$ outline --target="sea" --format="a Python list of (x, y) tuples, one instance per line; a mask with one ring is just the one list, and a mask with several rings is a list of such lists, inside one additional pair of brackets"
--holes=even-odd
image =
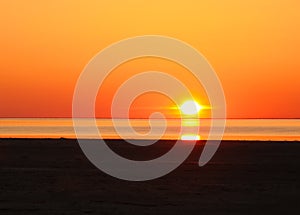
[[(198, 139), (206, 140), (211, 129), (211, 119), (123, 119), (80, 119), (82, 122), (79, 129), (88, 129), (91, 124), (91, 120), (95, 123), (95, 127), (98, 132), (86, 132), (84, 138), (88, 138), (95, 139), (99, 138), (106, 139), (157, 139), (174, 140), (178, 139), (187, 140), (193, 140)], [(276, 141), (300, 141), (300, 119), (227, 119), (224, 133), (222, 139), (225, 140), (260, 140), (265, 141), (269, 140)], [(0, 138), (77, 138), (72, 118), (0, 118)]]

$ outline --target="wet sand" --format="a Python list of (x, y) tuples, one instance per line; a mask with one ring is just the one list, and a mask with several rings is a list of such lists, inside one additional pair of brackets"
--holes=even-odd
[[(0, 214), (160, 214), (289, 214), (299, 212), (300, 208), (299, 200), (300, 194), (300, 142), (266, 142), (244, 141), (223, 141), (219, 149), (208, 165), (200, 168), (197, 163), (204, 143), (199, 142), (187, 160), (181, 166), (171, 173), (161, 178), (152, 181), (142, 182), (130, 182), (117, 179), (105, 174), (92, 165), (83, 154), (76, 140), (60, 139), (0, 139)], [(145, 149), (139, 149), (131, 147), (120, 140), (112, 140), (108, 143), (114, 150), (126, 157), (138, 160), (159, 156), (171, 148), (174, 142), (170, 141), (163, 141), (151, 148)]]

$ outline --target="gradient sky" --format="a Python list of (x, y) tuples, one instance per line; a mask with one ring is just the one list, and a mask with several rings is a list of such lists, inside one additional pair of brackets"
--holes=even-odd
[[(110, 44), (129, 37), (148, 34), (164, 35), (177, 38), (191, 44), (206, 57), (214, 68), (222, 83), (227, 101), (229, 118), (300, 118), (300, 90), (299, 86), (300, 74), (300, 1), (295, 0), (235, 1), (171, 1), (167, 0), (139, 1), (40, 1), (36, 0), (20, 1), (0, 1), (0, 75), (0, 117), (71, 117), (73, 91), (78, 77), (84, 67), (95, 54)], [(185, 82), (189, 82), (191, 77), (183, 74), (182, 69), (168, 63), (154, 63), (157, 59), (144, 59), (145, 62), (131, 62), (120, 67), (111, 78), (112, 83), (104, 87), (107, 96), (95, 107), (99, 109), (96, 116), (109, 117), (109, 95), (112, 95), (120, 80), (120, 74), (125, 74), (124, 78), (137, 72), (147, 70), (151, 66), (155, 69), (162, 69), (171, 74), (176, 74)], [(148, 108), (155, 110), (172, 104), (169, 100), (160, 95), (148, 95), (137, 100), (134, 105), (136, 117), (143, 117), (144, 112), (148, 116)], [(197, 92), (202, 104), (208, 100), (203, 93)]]

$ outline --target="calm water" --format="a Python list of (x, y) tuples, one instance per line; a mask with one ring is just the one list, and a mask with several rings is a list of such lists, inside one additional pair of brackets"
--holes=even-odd
[[(164, 121), (160, 119), (153, 120), (150, 127), (148, 119), (135, 119), (130, 121), (133, 130), (128, 129), (125, 119), (119, 119), (115, 121), (115, 125), (110, 119), (97, 119), (98, 128), (101, 132), (103, 138), (117, 139), (121, 138), (128, 139), (180, 139), (184, 138), (189, 139), (197, 138), (206, 139), (210, 126), (210, 121), (206, 119), (197, 120), (193, 119), (186, 119), (182, 121), (175, 119), (169, 119), (165, 121), (166, 127), (164, 132)], [(223, 139), (230, 140), (300, 140), (300, 120), (284, 119), (277, 120), (263, 119), (244, 119), (240, 120), (234, 119), (227, 120), (225, 133)], [(10, 137), (15, 138), (27, 137), (36, 138), (58, 138), (62, 137), (69, 138), (76, 138), (75, 133), (73, 128), (72, 119), (54, 118), (6, 118), (0, 120), (0, 138), (6, 138)], [(87, 131), (86, 138), (97, 138), (97, 134), (89, 134)], [(200, 128), (199, 133), (194, 132), (195, 128)], [(82, 125), (88, 129), (88, 123)], [(117, 133), (115, 127), (121, 134)], [(183, 129), (181, 134), (181, 124)], [(162, 137), (159, 133), (163, 133)]]

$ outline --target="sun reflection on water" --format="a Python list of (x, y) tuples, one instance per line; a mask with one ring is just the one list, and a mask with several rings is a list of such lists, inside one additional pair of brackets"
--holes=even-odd
[(182, 133), (180, 139), (186, 141), (191, 141), (200, 140), (201, 138), (199, 134), (198, 135), (199, 131), (200, 121), (199, 119), (182, 119)]
[(188, 141), (200, 140), (201, 139), (200, 135), (190, 134), (185, 134), (181, 136), (181, 140)]
[(198, 127), (200, 124), (200, 120), (198, 119), (182, 119), (182, 126), (187, 127)]

